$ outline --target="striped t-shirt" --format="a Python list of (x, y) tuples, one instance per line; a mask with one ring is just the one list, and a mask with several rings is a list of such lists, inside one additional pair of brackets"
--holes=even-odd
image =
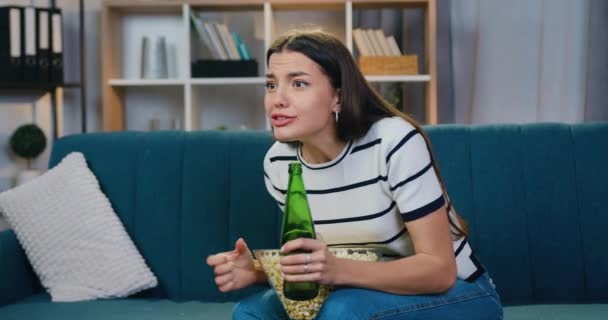
[[(419, 219), (445, 206), (447, 197), (443, 193), (424, 139), (415, 127), (400, 117), (391, 117), (377, 121), (363, 138), (349, 142), (334, 160), (320, 164), (309, 164), (302, 158), (300, 149), (285, 143), (277, 142), (269, 149), (264, 160), (265, 183), (269, 193), (283, 210), (289, 177), (288, 164), (297, 161), (302, 162), (302, 173), (316, 232), (322, 235), (325, 242), (331, 246), (347, 245), (380, 247), (387, 258), (406, 257), (414, 254), (414, 248), (405, 223)], [(483, 268), (473, 253), (465, 237), (453, 238), (459, 279), (473, 281), (483, 273)], [(457, 222), (451, 209), (452, 220)]]

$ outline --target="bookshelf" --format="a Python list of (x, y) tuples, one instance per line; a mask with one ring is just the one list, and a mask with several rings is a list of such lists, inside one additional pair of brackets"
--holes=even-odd
[[(376, 83), (418, 83), (424, 86), (425, 106), (425, 124), (437, 124), (437, 101), (436, 57), (435, 0), (384, 0), (376, 1), (316, 0), (296, 2), (285, 0), (105, 0), (102, 7), (102, 99), (103, 129), (107, 131), (128, 130), (148, 130), (147, 121), (161, 122), (160, 129), (204, 130), (225, 127), (229, 129), (247, 128), (254, 129), (269, 129), (269, 124), (264, 114), (263, 105), (265, 75), (265, 52), (276, 36), (290, 29), (313, 21), (315, 26), (320, 26), (340, 38), (351, 52), (355, 52), (353, 39), (353, 11), (358, 10), (385, 8), (420, 9), (424, 11), (424, 56), (418, 57), (422, 65), (417, 75), (366, 76), (369, 82)], [(190, 20), (191, 12), (205, 20), (225, 23), (230, 29), (239, 33), (248, 47), (252, 57), (258, 64), (258, 75), (250, 77), (195, 78), (191, 76), (190, 62), (200, 57), (199, 40)], [(165, 79), (142, 79), (138, 72), (141, 37), (146, 34), (165, 37), (168, 45), (174, 48), (176, 54), (173, 72)], [(176, 127), (170, 124), (181, 123)]]

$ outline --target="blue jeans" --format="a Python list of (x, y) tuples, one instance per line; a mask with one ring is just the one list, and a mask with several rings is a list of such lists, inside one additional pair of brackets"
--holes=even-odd
[[(447, 319), (488, 320), (503, 319), (503, 314), (500, 299), (488, 274), (484, 273), (476, 281), (471, 283), (458, 279), (453, 287), (445, 293), (436, 295), (399, 295), (378, 291), (356, 288), (342, 288), (332, 292), (323, 305), (316, 319), (323, 320), (350, 319), (370, 319), (387, 320), (406, 319), (410, 320), (433, 319)], [(269, 289), (244, 299), (236, 305), (233, 314), (233, 320), (270, 319), (282, 320), (289, 319), (273, 289)]]

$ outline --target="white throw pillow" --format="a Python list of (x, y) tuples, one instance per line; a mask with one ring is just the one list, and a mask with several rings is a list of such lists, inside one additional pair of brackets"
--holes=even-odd
[(74, 152), (69, 154), (56, 166), (32, 181), (0, 194), (0, 209), (16, 234), (42, 284), (51, 296), (53, 301), (70, 302), (96, 299), (125, 297), (157, 285), (157, 279), (148, 267), (124, 228), (107, 198), (102, 192), (96, 178), (87, 165), (83, 154)]

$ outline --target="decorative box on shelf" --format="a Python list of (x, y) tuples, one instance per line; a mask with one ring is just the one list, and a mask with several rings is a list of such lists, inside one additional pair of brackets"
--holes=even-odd
[(191, 69), (192, 78), (224, 77), (258, 77), (258, 65), (256, 60), (197, 60), (192, 63), (192, 71)]
[(361, 70), (364, 75), (418, 75), (418, 62), (417, 55), (406, 55), (402, 56), (359, 56), (359, 65)]

